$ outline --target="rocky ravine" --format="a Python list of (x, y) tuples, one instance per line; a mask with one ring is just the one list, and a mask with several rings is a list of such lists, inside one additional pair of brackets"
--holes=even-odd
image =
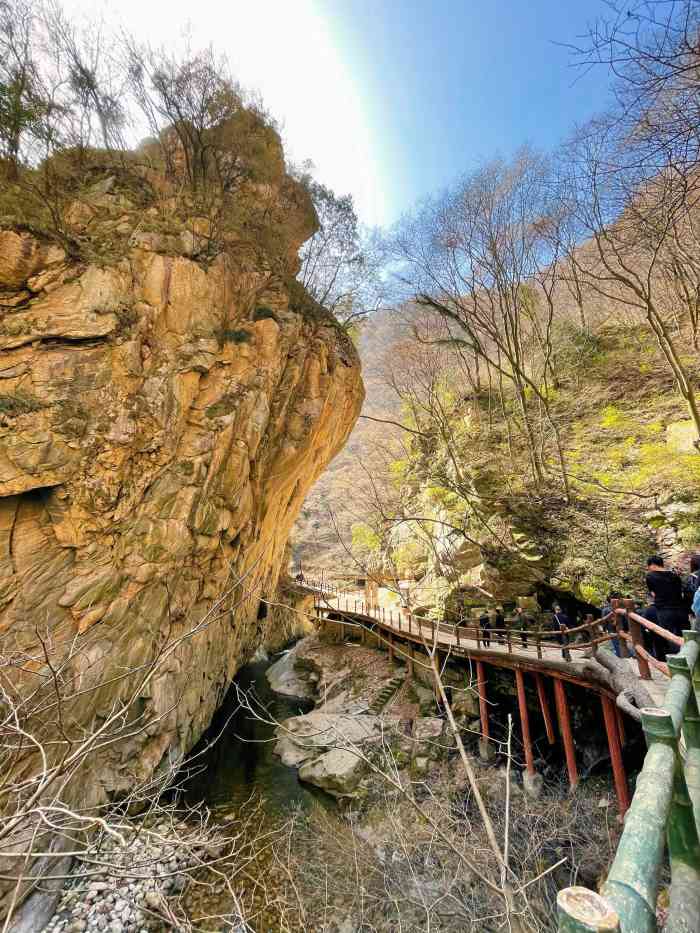
[[(157, 652), (181, 638), (136, 698), (140, 729), (91, 757), (64, 793), (74, 806), (89, 806), (117, 796), (179, 759), (200, 736), (238, 667), (274, 633), (262, 599), (274, 596), (289, 533), (308, 490), (345, 441), (361, 407), (363, 390), (358, 359), (349, 340), (320, 309), (305, 310), (297, 291), (290, 307), (290, 288), (243, 249), (198, 261), (195, 220), (180, 239), (138, 232), (140, 213), (108, 183), (70, 211), (84, 243), (97, 223), (133, 228), (125, 254), (111, 263), (72, 259), (63, 249), (24, 230), (0, 229), (0, 625), (3, 655), (13, 659), (14, 688), (21, 697), (48, 676), (47, 657), (61, 674), (64, 715), (75, 730), (100, 724), (139, 681), (128, 671), (147, 667)], [(301, 216), (289, 244), (291, 273), (299, 245), (312, 231)], [(38, 729), (56, 730), (55, 706)], [(208, 621), (194, 637), (185, 637), (203, 618)]]
[[(298, 642), (296, 646), (266, 671), (272, 690), (287, 695), (315, 700), (315, 709), (308, 713), (292, 717), (277, 725), (275, 751), (286, 765), (298, 768), (300, 780), (317, 786), (334, 797), (358, 801), (382, 788), (382, 780), (373, 772), (372, 763), (380, 770), (407, 769), (408, 779), (420, 779), (439, 761), (444, 760), (454, 749), (454, 741), (446, 721), (439, 717), (434, 695), (429, 687), (430, 677), (421, 675), (426, 682), (408, 677), (406, 666), (392, 662), (384, 652), (359, 645), (329, 642), (323, 634), (313, 634)], [(453, 710), (469, 734), (478, 735), (478, 698), (464, 677), (448, 672), (453, 691)]]

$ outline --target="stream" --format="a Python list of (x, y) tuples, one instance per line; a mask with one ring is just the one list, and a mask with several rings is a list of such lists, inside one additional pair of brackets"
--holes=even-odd
[[(239, 671), (221, 706), (216, 713), (209, 728), (192, 753), (189, 766), (197, 771), (187, 780), (184, 790), (186, 800), (193, 804), (203, 802), (213, 811), (223, 816), (236, 811), (255, 794), (265, 799), (265, 811), (274, 814), (284, 814), (294, 807), (310, 808), (319, 804), (327, 808), (336, 807), (335, 801), (322, 791), (299, 781), (296, 769), (285, 765), (274, 752), (274, 724), (262, 721), (240, 705), (238, 690), (254, 695), (258, 702), (252, 704), (256, 709), (260, 703), (267, 711), (267, 719), (278, 721), (311, 711), (315, 705), (312, 700), (290, 697), (275, 693), (270, 687), (264, 672), (281, 656), (277, 654), (269, 659), (248, 664)], [(216, 738), (210, 748), (205, 747)]]

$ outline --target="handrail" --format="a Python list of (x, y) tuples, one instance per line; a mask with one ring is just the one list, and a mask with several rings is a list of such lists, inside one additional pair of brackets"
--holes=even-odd
[[(643, 709), (641, 713), (648, 749), (613, 863), (602, 891), (602, 898), (616, 924), (603, 927), (623, 933), (657, 933), (656, 911), (660, 870), (666, 845), (669, 852), (671, 868), (670, 904), (666, 927), (670, 931), (697, 931), (700, 927), (700, 784), (697, 779), (700, 760), (700, 717), (697, 696), (700, 686), (700, 632), (684, 631), (684, 644), (679, 654), (669, 657), (668, 665), (671, 675), (663, 706)], [(579, 903), (577, 911), (569, 908), (571, 889), (567, 889), (558, 896), (559, 933), (580, 933), (601, 928)], [(686, 745), (685, 765), (680, 754), (681, 737)]]
[[(511, 644), (511, 636), (523, 638), (533, 643), (533, 648), (550, 647), (567, 651), (580, 651), (589, 650), (592, 646), (608, 642), (617, 637), (617, 633), (595, 633), (600, 627), (600, 620), (592, 620), (574, 628), (561, 630), (518, 628), (511, 626), (496, 629), (491, 627), (484, 631), (477, 623), (469, 625), (447, 622), (439, 622), (401, 609), (393, 610), (384, 607), (368, 606), (361, 600), (354, 601), (354, 606), (348, 606), (348, 600), (344, 598), (345, 606), (327, 606), (329, 611), (345, 612), (350, 615), (359, 615), (376, 620), (379, 624), (400, 632), (401, 628), (400, 620), (404, 614), (409, 624), (415, 621), (420, 628), (427, 627), (432, 631), (436, 625), (442, 631), (454, 636), (458, 644), (461, 638), (470, 639), (477, 642), (492, 641)], [(570, 636), (584, 631), (594, 636), (583, 642), (571, 642)], [(398, 624), (391, 623), (395, 613)], [(387, 611), (390, 615), (387, 623)]]
[(610, 615), (616, 614), (636, 621), (646, 629), (662, 637), (673, 644), (681, 647), (685, 644), (683, 638), (678, 636), (659, 625), (632, 611), (625, 608), (616, 608)]

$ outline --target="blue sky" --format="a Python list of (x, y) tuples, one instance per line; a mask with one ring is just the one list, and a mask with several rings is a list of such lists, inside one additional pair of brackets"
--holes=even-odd
[(554, 147), (572, 128), (606, 105), (609, 77), (602, 69), (584, 73), (573, 67), (570, 52), (557, 43), (573, 42), (605, 8), (602, 0), (563, 0), (493, 0), (489, 3), (467, 0), (318, 0), (318, 7), (329, 20), (339, 50), (358, 82), (385, 192), (385, 216), (391, 220), (419, 198), (445, 186), (480, 159), (509, 154), (525, 141), (544, 149)]
[(604, 0), (481, 0), (209, 0), (158, 0), (62, 0), (74, 18), (100, 18), (125, 28), (155, 46), (178, 44), (187, 29), (195, 46), (211, 44), (227, 56), (232, 72), (244, 86), (259, 93), (281, 127), (287, 153), (294, 161), (313, 160), (317, 177), (340, 194), (353, 193), (360, 218), (369, 225), (390, 223), (422, 196), (442, 188), (481, 159), (508, 154), (525, 142), (544, 149), (552, 147), (578, 122), (582, 122), (606, 104), (608, 77), (602, 70), (584, 75), (573, 69), (568, 51), (555, 43), (573, 42), (605, 8)]

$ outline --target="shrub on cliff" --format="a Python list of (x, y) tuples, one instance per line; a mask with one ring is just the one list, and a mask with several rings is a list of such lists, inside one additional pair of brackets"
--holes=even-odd
[[(247, 97), (212, 49), (171, 51), (151, 48), (126, 35), (111, 36), (74, 26), (56, 3), (27, 4), (26, 0), (0, 0), (0, 221), (7, 225), (26, 225), (51, 235), (75, 256), (87, 247), (89, 260), (104, 252), (110, 260), (122, 256), (135, 229), (181, 236), (182, 226), (197, 217), (196, 242), (187, 253), (205, 262), (227, 250), (251, 247), (273, 274), (284, 276), (297, 271), (297, 245), (313, 234), (317, 222), (311, 198), (305, 187), (287, 174), (282, 144), (275, 123), (259, 102)], [(146, 125), (150, 135), (139, 147), (132, 146), (131, 128)], [(93, 223), (111, 212), (110, 227)], [(89, 245), (81, 242), (86, 225), (91, 224)]]

